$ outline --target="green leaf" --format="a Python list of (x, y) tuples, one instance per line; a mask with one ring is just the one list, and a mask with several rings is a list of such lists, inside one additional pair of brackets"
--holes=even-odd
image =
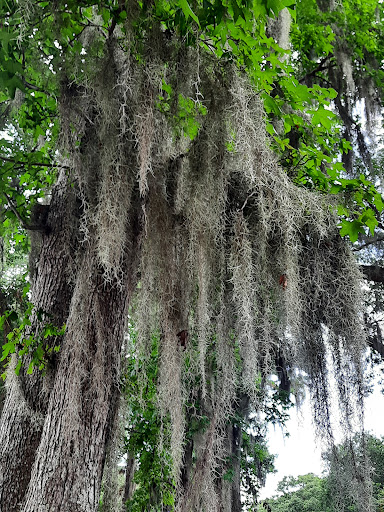
[(332, 121), (331, 121), (335, 116), (331, 111), (324, 108), (324, 106), (320, 105), (318, 109), (318, 110), (313, 113), (312, 122), (315, 125), (321, 124), (327, 130), (331, 130), (332, 125)]
[(2, 346), (2, 356), (0, 360), (1, 361), (5, 360), (8, 357), (9, 353), (14, 353), (15, 351), (15, 343), (11, 341), (9, 341)]
[(382, 212), (384, 207), (384, 202), (382, 197), (381, 194), (375, 192), (373, 200), (375, 206), (379, 212)]
[(23, 242), (25, 240), (26, 236), (23, 234), (17, 234), (17, 232), (14, 236), (14, 239), (17, 246), (18, 244)]
[(196, 22), (199, 27), (200, 25), (200, 23), (198, 18), (194, 12), (192, 10), (187, 0), (179, 0), (180, 7), (182, 8), (184, 14), (186, 19), (188, 20), (189, 16), (190, 17)]
[(13, 32), (11, 32), (4, 30), (0, 30), (0, 40), (4, 51), (7, 56), (9, 52), (9, 44), (11, 40), (15, 40), (17, 36), (17, 34)]
[(348, 236), (350, 239), (352, 243), (357, 241), (359, 233), (364, 233), (363, 222), (362, 224), (361, 220), (356, 219), (352, 221), (350, 221), (343, 219), (341, 223), (340, 235), (343, 237)]
[(16, 375), (19, 376), (20, 370), (22, 366), (22, 360), (19, 360), (15, 369), (15, 371), (14, 369)]
[(330, 194), (338, 194), (343, 187), (342, 186), (342, 185), (337, 184), (333, 184), (329, 190)]
[(282, 6), (282, 4), (281, 0), (267, 0), (267, 8), (271, 11), (277, 16), (280, 11), (285, 6)]
[(373, 211), (374, 210), (368, 209), (361, 215), (360, 219), (369, 229), (373, 237), (375, 229), (378, 225), (378, 222)]
[(266, 129), (269, 134), (274, 136), (275, 134), (276, 136), (276, 132), (274, 126), (273, 127), (272, 123), (268, 122), (266, 124)]
[(162, 88), (170, 97), (172, 94), (172, 86), (166, 83), (164, 79), (162, 81)]
[(36, 348), (35, 353), (35, 354), (38, 360), (40, 361), (44, 359), (44, 351), (41, 345), (40, 345)]
[[(103, 20), (105, 24), (109, 24), (108, 23), (111, 17), (111, 13), (110, 13), (109, 9), (103, 7), (101, 10), (101, 15)], [(69, 33), (68, 35), (70, 35)]]

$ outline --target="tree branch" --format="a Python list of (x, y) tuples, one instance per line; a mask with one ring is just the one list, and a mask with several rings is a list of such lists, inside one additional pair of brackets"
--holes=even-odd
[(9, 195), (7, 193), (3, 192), (3, 194), (7, 200), (9, 206), (11, 210), (19, 221), (22, 227), (26, 230), (30, 231), (34, 231), (47, 232), (47, 226), (45, 225), (31, 225), (27, 224), (18, 211)]
[(318, 64), (318, 66), (311, 71), (306, 74), (305, 76), (300, 79), (299, 78), (299, 83), (302, 83), (306, 81), (306, 79), (314, 75), (320, 71), (322, 71), (331, 67), (335, 67), (335, 64), (334, 64), (330, 62), (326, 65), (325, 66), (326, 61), (331, 57), (329, 56), (325, 56)]
[(367, 280), (373, 281), (376, 283), (380, 283), (384, 284), (384, 268), (379, 266), (380, 265), (360, 265), (360, 269), (363, 273)]
[(46, 91), (33, 84), (29, 83), (23, 76), (22, 81), (25, 87), (34, 91), (41, 92), (46, 94)]
[(352, 251), (356, 252), (361, 250), (367, 247), (376, 243), (383, 242), (384, 242), (384, 237), (377, 237), (377, 238), (366, 242), (357, 247), (353, 247), (352, 250)]
[(384, 346), (382, 337), (382, 333), (379, 322), (377, 321), (372, 322), (367, 313), (364, 315), (365, 319), (365, 323), (368, 329), (368, 333), (367, 342), (370, 347), (377, 353), (378, 353), (384, 361)]
[(381, 336), (373, 336), (369, 336), (368, 339), (368, 344), (374, 351), (380, 355), (383, 360), (384, 360), (384, 346), (382, 342)]
[(40, 162), (25, 162), (6, 157), (0, 155), (0, 160), (16, 164), (20, 164), (22, 167), (28, 165), (44, 167), (54, 167), (66, 169), (70, 169), (68, 168), (70, 167), (57, 164), (52, 164)]
[(111, 38), (114, 31), (116, 27), (118, 18), (121, 13), (125, 10), (125, 0), (119, 0), (118, 4), (118, 8), (115, 10), (113, 18), (110, 26), (108, 30), (108, 37)]

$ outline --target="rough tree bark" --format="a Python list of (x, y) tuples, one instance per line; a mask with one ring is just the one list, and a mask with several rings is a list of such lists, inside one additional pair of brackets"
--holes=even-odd
[[(4, 315), (5, 311), (9, 308), (7, 302), (4, 292), (0, 289), (0, 315)], [(6, 394), (5, 391), (5, 387), (1, 378), (0, 381), (0, 417), (2, 412)], [(2, 344), (6, 342), (6, 338), (9, 331), (9, 326), (6, 324), (4, 324), (3, 329), (2, 336), (0, 337)], [(2, 375), (5, 369), (5, 365), (3, 361), (0, 364), (0, 371)]]
[(135, 458), (129, 453), (127, 453), (127, 459), (125, 471), (125, 482), (123, 494), (123, 510), (125, 510), (125, 505), (127, 501), (131, 499), (134, 491), (134, 484), (133, 480), (136, 467)]
[(73, 296), (65, 341), (49, 403), (41, 441), (35, 460), (28, 492), (22, 511), (27, 512), (92, 512), (97, 511), (106, 447), (118, 408), (119, 392), (119, 372), (121, 352), (127, 311), (127, 283), (106, 283), (90, 246), (84, 256)]
[[(30, 479), (30, 473), (40, 439), (56, 362), (52, 360), (47, 371), (45, 379), (36, 368), (32, 375), (26, 375), (27, 364), (17, 377), (10, 366), (8, 370), (7, 393), (0, 424), (0, 512), (13, 512), (19, 509)], [(59, 180), (53, 192), (48, 222), (49, 230), (42, 234), (42, 244), (37, 273), (31, 295), (31, 300), (36, 307), (49, 315), (49, 321), (60, 327), (67, 319), (72, 291), (71, 280), (68, 275), (74, 245), (74, 235), (77, 231), (76, 221), (73, 216), (76, 211), (76, 200), (73, 190), (68, 186), (67, 179), (63, 174)], [(36, 333), (41, 326), (41, 322), (35, 314), (32, 320), (31, 333)]]

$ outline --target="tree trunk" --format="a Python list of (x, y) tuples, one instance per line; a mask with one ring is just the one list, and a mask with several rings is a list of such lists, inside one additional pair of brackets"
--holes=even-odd
[(133, 494), (134, 490), (134, 484), (133, 480), (135, 472), (136, 465), (134, 457), (129, 453), (127, 453), (127, 461), (125, 471), (125, 483), (123, 497), (123, 510), (126, 509), (125, 505), (128, 500), (132, 499)]
[[(11, 367), (8, 370), (7, 385), (7, 394), (0, 421), (0, 512), (8, 512), (17, 511), (24, 496), (30, 479), (30, 473), (40, 439), (56, 363), (53, 359), (47, 371), (47, 376), (43, 377), (41, 372), (35, 368), (33, 375), (26, 375), (27, 362), (17, 378)], [(37, 274), (34, 283), (31, 300), (36, 308), (50, 315), (49, 321), (60, 327), (67, 319), (72, 291), (68, 275), (74, 242), (73, 237), (77, 227), (72, 213), (76, 211), (76, 200), (72, 189), (68, 186), (66, 176), (61, 176), (53, 192), (48, 223), (49, 229), (42, 237), (42, 245)], [(30, 333), (36, 333), (41, 326), (41, 322), (34, 313)]]
[(104, 465), (102, 481), (102, 507), (99, 507), (99, 512), (122, 512), (122, 498), (124, 487), (121, 481), (121, 473), (125, 472), (119, 465), (123, 452), (123, 440), (125, 428), (125, 419), (126, 421), (124, 402), (126, 402), (125, 397), (120, 396), (118, 410), (115, 416), (116, 423), (111, 426), (111, 435), (106, 450), (106, 455)]
[(229, 426), (230, 431), (230, 438), (232, 446), (232, 458), (233, 474), (231, 494), (231, 512), (241, 512), (242, 509), (240, 493), (241, 473), (241, 453), (242, 433), (241, 426), (235, 423)]
[(107, 445), (118, 408), (121, 347), (123, 340), (127, 310), (127, 283), (106, 283), (98, 266), (94, 251), (89, 247), (82, 263), (82, 269), (79, 273), (72, 301), (64, 347), (50, 399), (41, 442), (37, 453), (23, 510), (25, 512), (95, 512), (98, 507), (102, 475)]
[[(227, 443), (230, 455), (232, 477), (230, 482), (230, 489), (228, 489), (227, 483), (223, 483), (222, 508), (224, 512), (227, 510), (231, 512), (242, 512), (241, 493), (241, 468), (242, 446), (242, 428), (241, 423), (233, 420), (228, 426), (227, 431)], [(234, 407), (235, 415), (245, 420), (249, 417), (249, 408), (250, 398), (245, 394), (241, 394)]]
[[(4, 292), (0, 288), (0, 316), (4, 315), (6, 310), (8, 309), (8, 304)], [(2, 412), (5, 399), (6, 395), (4, 381), (0, 378), (0, 417)], [(9, 332), (9, 326), (6, 321), (3, 326), (3, 330), (0, 336), (1, 341), (1, 345), (5, 343)], [(2, 375), (5, 370), (5, 362), (1, 360), (0, 365), (0, 372)], [(0, 245), (1, 247), (1, 242)]]
[(184, 489), (187, 490), (190, 482), (191, 473), (193, 469), (193, 441), (191, 438), (185, 446), (183, 462), (183, 466), (181, 472), (181, 483)]

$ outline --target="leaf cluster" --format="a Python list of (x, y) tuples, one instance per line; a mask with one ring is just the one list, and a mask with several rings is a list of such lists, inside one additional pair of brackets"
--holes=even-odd
[[(32, 302), (27, 302), (27, 307), (23, 314), (19, 315), (15, 310), (7, 310), (0, 318), (0, 329), (3, 329), (5, 324), (9, 326), (15, 326), (6, 336), (7, 341), (3, 344), (0, 361), (6, 361), (6, 366), (10, 364), (12, 355), (15, 354), (17, 360), (14, 371), (18, 376), (23, 365), (27, 361), (28, 365), (27, 374), (32, 374), (35, 367), (41, 371), (45, 370), (53, 354), (59, 352), (61, 346), (56, 343), (48, 343), (48, 338), (57, 338), (63, 336), (65, 332), (66, 326), (58, 327), (49, 321), (49, 316), (46, 312), (35, 308)], [(31, 333), (32, 319), (33, 317), (40, 322), (40, 326), (36, 332)], [(4, 381), (6, 377), (6, 371), (1, 375)]]
[[(132, 497), (126, 504), (128, 511), (134, 512), (163, 510), (163, 507), (168, 506), (173, 509), (175, 487), (172, 480), (171, 462), (167, 446), (166, 436), (162, 432), (168, 422), (166, 418), (162, 418), (157, 405), (157, 380), (159, 368), (159, 339), (154, 335), (152, 339), (152, 350), (149, 360), (144, 360), (135, 355), (136, 333), (131, 325), (129, 332), (132, 350), (127, 363), (127, 369), (123, 381), (125, 394), (127, 398), (129, 409), (128, 425), (126, 431), (124, 451), (136, 461), (137, 467), (134, 478), (136, 489)], [(164, 436), (165, 445), (159, 449), (159, 440)]]

